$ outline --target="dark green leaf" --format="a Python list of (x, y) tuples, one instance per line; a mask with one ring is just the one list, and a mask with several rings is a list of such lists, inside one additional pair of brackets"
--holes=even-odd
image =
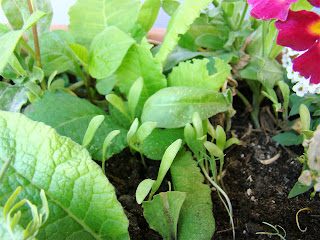
[(311, 189), (314, 185), (316, 183), (314, 183), (309, 186), (304, 185), (302, 184), (298, 181), (297, 181), (294, 186), (291, 190), (288, 196), (288, 198), (292, 198), (304, 193)]

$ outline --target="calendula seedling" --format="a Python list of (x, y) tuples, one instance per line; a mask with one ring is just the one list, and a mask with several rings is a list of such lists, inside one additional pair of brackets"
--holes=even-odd
[(102, 169), (104, 173), (106, 173), (105, 170), (105, 163), (106, 159), (105, 155), (108, 148), (111, 142), (116, 136), (120, 134), (120, 131), (119, 130), (115, 130), (111, 132), (110, 132), (105, 139), (103, 144), (102, 153)]
[(102, 115), (98, 115), (98, 116), (93, 117), (90, 122), (87, 129), (83, 139), (82, 145), (83, 147), (87, 147), (92, 140), (94, 136), (94, 135), (99, 127), (101, 125), (105, 118), (106, 117)]

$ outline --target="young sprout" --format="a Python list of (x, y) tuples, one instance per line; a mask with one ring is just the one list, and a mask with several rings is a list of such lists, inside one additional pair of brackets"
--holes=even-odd
[(105, 118), (106, 117), (102, 115), (98, 115), (98, 116), (93, 117), (90, 122), (87, 129), (83, 139), (82, 145), (85, 149), (87, 147), (92, 140), (94, 135), (99, 127), (101, 125)]
[(105, 171), (105, 163), (106, 159), (105, 155), (108, 148), (113, 139), (119, 134), (120, 134), (120, 131), (119, 130), (115, 130), (111, 132), (110, 132), (105, 139), (103, 144), (102, 155), (102, 169), (105, 175), (106, 172)]
[[(272, 236), (278, 236), (281, 238), (279, 239), (285, 240), (286, 238), (286, 232), (284, 228), (283, 228), (279, 225), (277, 225), (273, 226), (272, 224), (265, 222), (263, 222), (263, 224), (267, 225), (274, 229), (276, 231), (275, 233), (265, 232), (257, 232), (256, 234)], [(276, 227), (279, 227), (284, 233), (284, 235), (281, 235), (278, 228)]]

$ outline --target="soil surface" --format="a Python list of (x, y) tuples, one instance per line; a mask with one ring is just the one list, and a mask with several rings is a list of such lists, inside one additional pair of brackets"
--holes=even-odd
[[(278, 145), (272, 138), (272, 133), (267, 131), (251, 129), (248, 116), (237, 114), (233, 120), (232, 131), (241, 141), (240, 145), (232, 147), (227, 153), (225, 166), (226, 172), (224, 179), (225, 187), (233, 206), (236, 235), (236, 239), (282, 239), (277, 236), (271, 236), (255, 234), (259, 232), (276, 232), (263, 222), (276, 226), (281, 226), (286, 232), (286, 240), (295, 240), (299, 239), (308, 240), (320, 240), (320, 208), (318, 195), (310, 200), (310, 191), (291, 199), (287, 197), (301, 173), (302, 164), (295, 159), (304, 151), (298, 146), (287, 148)], [(139, 183), (146, 178), (156, 179), (160, 162), (148, 160), (146, 161), (148, 168), (144, 168), (138, 155), (131, 156), (129, 149), (109, 160), (107, 164), (107, 176), (115, 187), (118, 198), (124, 208), (130, 222), (129, 230), (131, 239), (136, 240), (152, 240), (163, 239), (158, 233), (150, 229), (143, 216), (142, 207), (136, 203), (135, 192)], [(233, 239), (228, 215), (216, 192), (212, 192), (214, 206), (213, 211), (216, 222), (216, 231), (212, 239)], [(296, 215), (298, 211), (305, 208), (312, 210), (301, 211), (298, 216), (298, 220), (301, 230), (307, 229), (305, 232), (300, 231), (297, 225)], [(168, 175), (163, 184), (162, 191), (167, 191), (167, 181), (171, 180)], [(273, 159), (273, 163), (267, 163), (259, 160)], [(278, 227), (280, 234), (284, 235), (283, 229)], [(239, 114), (245, 111), (240, 109)]]

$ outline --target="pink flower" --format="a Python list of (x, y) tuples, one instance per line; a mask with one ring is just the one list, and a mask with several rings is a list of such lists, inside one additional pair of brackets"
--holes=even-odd
[(303, 51), (308, 50), (307, 52), (298, 57), (293, 60), (293, 70), (299, 72), (301, 76), (307, 78), (311, 77), (310, 82), (316, 84), (320, 83), (320, 73), (319, 69), (320, 57), (320, 16), (313, 12), (303, 10), (295, 12), (290, 10), (287, 18), (284, 22), (278, 21), (274, 24), (279, 31), (277, 40), (277, 44), (282, 46), (286, 46), (298, 51)]
[(278, 19), (284, 21), (287, 17), (289, 9), (291, 4), (296, 2), (299, 0), (247, 0), (248, 4), (252, 5), (252, 9), (250, 12), (252, 17), (259, 19), (267, 20), (274, 19)]
[(320, 7), (320, 0), (308, 0), (309, 3), (316, 7)]

